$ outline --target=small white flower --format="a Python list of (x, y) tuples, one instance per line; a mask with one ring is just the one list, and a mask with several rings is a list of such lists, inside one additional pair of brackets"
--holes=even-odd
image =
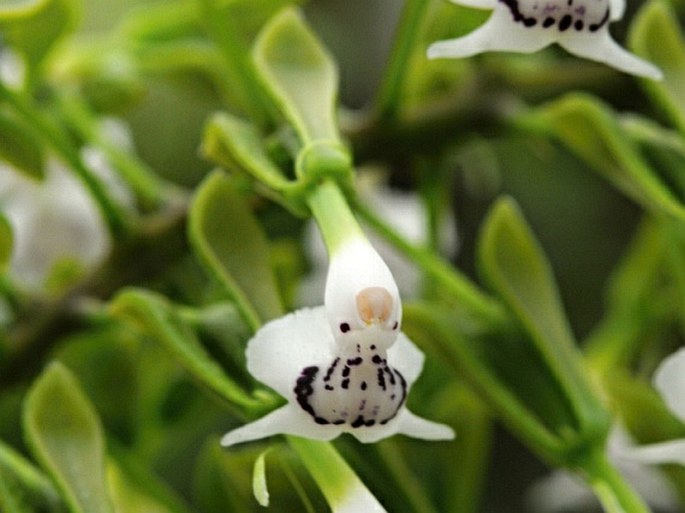
[[(664, 360), (656, 371), (654, 382), (655, 386), (663, 398), (666, 404), (676, 417), (685, 422), (685, 349), (684, 347)], [(626, 452), (625, 456), (636, 461), (651, 464), (675, 463), (685, 466), (685, 439), (678, 439), (634, 448)]]
[[(623, 457), (626, 452), (633, 450), (634, 443), (629, 434), (622, 425), (616, 424), (608, 437), (607, 450), (609, 459), (649, 506), (660, 511), (678, 511), (678, 500), (675, 492), (666, 478), (657, 470), (636, 461), (630, 461)], [(535, 482), (526, 495), (531, 511), (543, 513), (555, 513), (572, 512), (589, 510), (600, 504), (588, 485), (575, 475), (567, 471), (558, 470)]]
[(248, 370), (259, 380), (272, 388), (288, 400), (288, 404), (255, 421), (225, 435), (221, 443), (226, 446), (279, 434), (287, 434), (322, 440), (330, 440), (347, 431), (363, 442), (370, 443), (398, 433), (430, 440), (451, 439), (455, 435), (450, 427), (419, 418), (406, 408), (405, 403), (410, 388), (421, 372), (424, 356), (400, 330), (402, 312), (399, 294), (391, 274), (384, 262), (366, 240), (357, 237), (336, 250), (331, 260), (325, 295), (325, 306), (302, 309), (268, 323), (249, 341), (246, 353)]
[(88, 193), (74, 176), (58, 162), (51, 160), (47, 166), (45, 179), (41, 182), (30, 179), (7, 167), (0, 167), (0, 210), (7, 218), (13, 230), (14, 240), (10, 272), (21, 284), (30, 288), (37, 288), (42, 285), (55, 264), (61, 259), (70, 258), (77, 260), (87, 267), (93, 266), (100, 261), (109, 250), (110, 241), (98, 208)]
[(625, 0), (450, 0), (455, 3), (482, 9), (493, 9), (492, 15), (484, 25), (463, 37), (435, 43), (428, 48), (428, 58), (455, 57), (466, 57), (488, 51), (503, 51), (529, 53), (537, 51), (555, 42), (571, 53), (578, 56), (603, 63), (628, 73), (657, 80), (662, 79), (662, 73), (658, 68), (623, 49), (611, 37), (608, 30), (608, 24), (621, 18), (625, 9)]

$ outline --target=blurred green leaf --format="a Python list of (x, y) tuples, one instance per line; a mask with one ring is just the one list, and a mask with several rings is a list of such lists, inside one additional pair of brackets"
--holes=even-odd
[(33, 385), (26, 399), (24, 413), (24, 428), (27, 441), (35, 457), (54, 480), (72, 513), (113, 513), (105, 478), (105, 452), (104, 435), (97, 414), (70, 371), (60, 363), (54, 362), (49, 365)]
[(11, 226), (5, 216), (0, 213), (0, 273), (5, 272), (11, 259), (13, 243), (13, 231)]
[(32, 132), (14, 118), (8, 115), (4, 112), (0, 110), (0, 160), (4, 160), (11, 165), (17, 170), (32, 178), (43, 179), (45, 171), (45, 158), (43, 146), (38, 142)]
[(125, 513), (190, 513), (189, 507), (163, 482), (155, 475), (147, 465), (122, 448), (116, 448), (108, 461), (107, 468), (108, 482), (110, 486), (115, 511)]
[(263, 29), (253, 47), (253, 58), (264, 85), (285, 117), (294, 127), (305, 144), (318, 140), (338, 141), (340, 137), (337, 129), (335, 110), (337, 98), (338, 73), (333, 59), (308, 27), (299, 11), (289, 7), (273, 18)]
[(210, 174), (197, 190), (191, 207), (189, 223), (189, 237), (196, 256), (208, 272), (223, 288), (228, 297), (234, 300), (252, 329), (256, 330), (262, 322), (282, 315), (282, 309), (273, 273), (269, 260), (269, 246), (261, 228), (253, 216), (246, 202), (235, 189), (233, 182), (222, 173), (217, 171)]
[(685, 209), (677, 197), (647, 163), (617, 122), (615, 113), (597, 99), (585, 94), (572, 93), (543, 107), (539, 112), (539, 117), (566, 146), (584, 160), (616, 187), (650, 211), (665, 214), (685, 222)]
[(26, 58), (30, 70), (34, 70), (42, 61), (55, 44), (57, 40), (75, 27), (77, 12), (77, 6), (75, 0), (45, 0), (38, 2), (32, 2), (33, 8), (16, 12), (10, 17), (0, 8), (0, 32), (3, 36), (3, 42), (19, 52)]
[(0, 0), (0, 19), (5, 18), (10, 18), (16, 16), (20, 16), (29, 14), (38, 9), (48, 0)]
[(664, 111), (681, 132), (685, 134), (685, 89), (683, 85), (685, 81), (685, 40), (677, 21), (678, 17), (666, 1), (657, 0), (646, 3), (634, 19), (629, 36), (630, 46), (639, 55), (652, 62), (663, 71), (664, 77), (662, 81), (643, 81), (643, 85), (653, 99)]
[(144, 333), (161, 344), (200, 382), (228, 401), (246, 407), (254, 407), (258, 402), (250, 396), (224, 372), (217, 362), (213, 360), (200, 343), (194, 331), (182, 320), (169, 301), (161, 295), (142, 289), (123, 289), (110, 304), (110, 311), (112, 315), (134, 325)]
[(58, 494), (50, 480), (14, 449), (0, 441), (0, 511), (7, 513), (33, 513), (37, 511), (44, 511), (48, 512), (59, 511), (61, 507), (61, 502)]
[(572, 412), (571, 421), (579, 424), (570, 426), (570, 430), (591, 431), (585, 434), (602, 436), (608, 428), (608, 416), (596, 398), (583, 371), (581, 354), (577, 348), (563, 309), (550, 265), (539, 244), (527, 225), (518, 207), (512, 199), (506, 198), (498, 201), (492, 208), (484, 224), (479, 244), (479, 263), (487, 281), (497, 294), (512, 311), (525, 330), (539, 355), (556, 383), (549, 386), (560, 386), (561, 399)]

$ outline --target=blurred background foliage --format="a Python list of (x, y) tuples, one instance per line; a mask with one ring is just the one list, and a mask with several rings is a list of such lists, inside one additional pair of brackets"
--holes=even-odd
[[(25, 284), (10, 263), (12, 231), (3, 218), (0, 233), (3, 266), (0, 354), (0, 512), (189, 512), (262, 511), (252, 492), (253, 463), (265, 451), (272, 511), (327, 511), (325, 499), (292, 449), (276, 440), (224, 452), (217, 436), (277, 404), (245, 371), (243, 348), (253, 329), (230, 290), (244, 289), (252, 302), (277, 288), (280, 295), (254, 303), (262, 321), (298, 306), (298, 284), (315, 265), (302, 242), (307, 221), (261, 195), (261, 189), (238, 171), (227, 190), (208, 189), (216, 162), (235, 172), (208, 148), (206, 126), (212, 114), (225, 110), (250, 121), (262, 132), (269, 156), (283, 168), (292, 167), (294, 136), (252, 81), (248, 51), (264, 24), (285, 5), (300, 4), (310, 26), (335, 58), (340, 74), (340, 127), (358, 168), (379, 170), (393, 190), (421, 192), (435, 222), (443, 208), (456, 218), (459, 250), (451, 263), (473, 280), (498, 270), (496, 256), (481, 256), (483, 225), (530, 226), (552, 268), (572, 333), (587, 352), (587, 372), (610, 411), (620, 413), (636, 440), (646, 442), (683, 437), (685, 427), (665, 410), (648, 383), (659, 360), (683, 344), (685, 145), (683, 141), (685, 49), (678, 27), (684, 13), (682, 1), (629, 3), (626, 16), (611, 29), (615, 37), (665, 69), (666, 82), (650, 85), (551, 48), (530, 56), (494, 54), (461, 61), (428, 62), (423, 53), (430, 42), (468, 32), (482, 22), (488, 13), (430, 0), (412, 31), (411, 3), (392, 0), (148, 0), (0, 0), (0, 48), (6, 65), (10, 50), (23, 59), (23, 84), (7, 85), (16, 68), (4, 72), (0, 103), (0, 152), (3, 175), (23, 174), (35, 181), (51, 173), (56, 159), (81, 181), (97, 205), (110, 241), (95, 264), (79, 261), (80, 248), (54, 259), (36, 287)], [(453, 444), (435, 444), (398, 437), (365, 447), (344, 436), (334, 444), (388, 511), (514, 513), (532, 510), (527, 490), (550, 469), (506, 421), (493, 420), (492, 404), (470, 386), (442, 355), (440, 337), (423, 324), (440, 320), (423, 314), (426, 302), (441, 299), (441, 284), (428, 280), (413, 315), (410, 305), (406, 328), (427, 354), (426, 368), (409, 401), (420, 413), (453, 426), (459, 437)], [(118, 181), (114, 186), (84, 156), (84, 148), (97, 148)], [(667, 469), (677, 495), (685, 496), (683, 469)], [(255, 292), (249, 277), (269, 275), (273, 268), (276, 281)], [(527, 359), (506, 361), (514, 378), (526, 374)], [(123, 142), (102, 123), (115, 118), (126, 127)], [(229, 278), (206, 272), (214, 255), (229, 272)], [(217, 204), (193, 203), (197, 190), (216, 197)], [(8, 184), (0, 197), (0, 206), (9, 205), (15, 190)], [(495, 202), (503, 194), (514, 198), (519, 208)], [(573, 506), (569, 511), (599, 511), (598, 504)], [(412, 36), (403, 55), (398, 31)], [(526, 337), (518, 332), (501, 344), (515, 344)], [(37, 224), (32, 238), (46, 237)]]

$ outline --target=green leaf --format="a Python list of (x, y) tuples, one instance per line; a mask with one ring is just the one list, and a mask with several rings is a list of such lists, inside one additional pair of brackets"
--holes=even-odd
[(0, 7), (0, 31), (3, 35), (3, 42), (19, 52), (26, 58), (30, 70), (40, 64), (59, 38), (75, 27), (77, 8), (75, 0), (44, 0), (39, 2), (32, 2), (32, 8), (5, 12)]
[(7, 513), (32, 513), (38, 511), (56, 511), (61, 503), (59, 496), (51, 481), (20, 454), (9, 446), (0, 441), (0, 511)]
[(13, 231), (11, 226), (5, 216), (0, 213), (0, 273), (5, 272), (12, 256), (13, 236)]
[(648, 210), (668, 215), (685, 222), (685, 209), (676, 196), (645, 161), (635, 146), (630, 142), (630, 138), (617, 122), (615, 113), (595, 98), (584, 94), (571, 94), (542, 108), (539, 112), (540, 117), (564, 144), (609, 181)]
[(121, 448), (116, 448), (109, 459), (107, 466), (108, 481), (112, 492), (112, 499), (116, 510), (125, 513), (190, 513), (190, 510), (169, 486), (153, 473), (147, 464), (141, 461), (132, 454)]
[(196, 256), (208, 272), (222, 287), (227, 296), (234, 300), (249, 325), (254, 331), (260, 326), (261, 322), (278, 317), (283, 313), (273, 273), (269, 260), (269, 245), (261, 228), (253, 216), (246, 201), (237, 191), (232, 181), (220, 172), (214, 172), (207, 177), (198, 189), (191, 205), (189, 224), (189, 237)]
[(105, 448), (103, 431), (94, 409), (69, 370), (60, 363), (51, 363), (33, 385), (26, 399), (24, 413), (24, 428), (27, 441), (36, 459), (54, 480), (72, 513), (113, 513), (106, 485), (105, 472)]
[(264, 86), (276, 103), (283, 114), (294, 127), (305, 145), (317, 140), (339, 141), (340, 137), (337, 129), (335, 111), (337, 96), (338, 75), (336, 66), (332, 58), (307, 26), (301, 14), (295, 9), (287, 8), (271, 20), (260, 33), (253, 49), (253, 56), (257, 71), (261, 76)]
[(0, 111), (0, 160), (4, 160), (18, 170), (32, 178), (42, 179), (44, 177), (45, 167), (44, 149), (42, 145), (32, 133), (22, 124), (15, 119), (4, 112)]
[(125, 289), (116, 296), (110, 305), (110, 311), (113, 316), (122, 319), (157, 341), (183, 365), (193, 377), (223, 398), (233, 403), (246, 407), (254, 407), (260, 403), (251, 397), (225, 373), (219, 364), (211, 358), (199, 341), (194, 331), (182, 320), (169, 301), (161, 295), (141, 289)]
[(685, 90), (682, 86), (685, 81), (685, 40), (679, 26), (676, 14), (667, 2), (658, 0), (645, 3), (632, 24), (629, 36), (630, 47), (639, 55), (652, 62), (663, 70), (664, 76), (663, 81), (644, 81), (643, 85), (652, 98), (664, 111), (681, 132), (685, 133)]
[(598, 432), (606, 432), (608, 421), (606, 413), (596, 398), (582, 367), (582, 358), (568, 324), (550, 266), (540, 246), (513, 200), (506, 198), (498, 201), (493, 207), (484, 224), (479, 243), (479, 262), (487, 282), (510, 309), (528, 336), (524, 340), (540, 358), (552, 381), (548, 387), (552, 389), (558, 387), (560, 393), (559, 412), (568, 407), (572, 413), (571, 419), (574, 424), (567, 427), (593, 436)]

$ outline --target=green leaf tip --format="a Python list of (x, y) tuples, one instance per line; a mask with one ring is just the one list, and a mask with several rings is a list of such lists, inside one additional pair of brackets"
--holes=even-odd
[(518, 205), (511, 198), (503, 198), (496, 202), (485, 222), (479, 245), (479, 263), (488, 283), (509, 307), (527, 334), (535, 353), (539, 354), (553, 381), (550, 386), (559, 388), (561, 395), (567, 403), (574, 424), (569, 427), (596, 442), (602, 440), (609, 428), (608, 416), (595, 394), (583, 369), (582, 359), (564, 312), (551, 267), (542, 248), (529, 227)]
[(255, 498), (261, 507), (268, 507), (270, 500), (266, 477), (266, 456), (268, 449), (259, 455), (254, 464), (252, 486)]
[(105, 477), (105, 447), (103, 430), (96, 412), (72, 373), (62, 363), (54, 362), (49, 364), (31, 388), (25, 401), (23, 421), (27, 441), (36, 459), (55, 481), (72, 513), (112, 513)]
[(332, 58), (306, 24), (299, 10), (292, 8), (285, 8), (270, 21), (261, 31), (253, 48), (253, 60), (265, 88), (287, 120), (293, 125), (304, 143), (320, 140), (340, 141), (336, 121), (335, 111), (338, 89), (338, 75), (337, 68)]
[(685, 40), (682, 32), (677, 22), (678, 17), (666, 1), (652, 1), (645, 3), (633, 22), (629, 35), (629, 42), (632, 49), (639, 55), (652, 62), (664, 72), (664, 79), (660, 81), (646, 81), (643, 85), (654, 100), (664, 111), (678, 127), (681, 132), (685, 132), (685, 91), (683, 87), (685, 80)]
[(543, 107), (539, 112), (540, 119), (549, 126), (558, 139), (573, 152), (589, 163), (592, 168), (619, 189), (647, 209), (668, 215), (685, 222), (685, 208), (678, 200), (675, 194), (649, 165), (616, 120), (616, 114), (606, 105), (590, 95), (579, 93), (572, 93)]

